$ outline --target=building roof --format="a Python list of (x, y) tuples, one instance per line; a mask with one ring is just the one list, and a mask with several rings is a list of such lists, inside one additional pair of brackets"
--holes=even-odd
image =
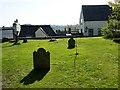
[(45, 31), (48, 36), (55, 36), (55, 33), (50, 25), (41, 25), (41, 28)]
[(35, 33), (38, 29), (39, 28), (41, 27), (48, 36), (55, 36), (55, 32), (53, 30), (50, 25), (21, 25), (21, 28), (20, 35), (18, 36), (23, 37), (35, 37)]
[(13, 30), (13, 28), (11, 27), (1, 27), (2, 30)]
[(82, 5), (82, 9), (84, 18), (84, 21), (101, 21), (108, 20), (108, 16), (111, 14), (112, 10), (112, 8), (107, 5)]

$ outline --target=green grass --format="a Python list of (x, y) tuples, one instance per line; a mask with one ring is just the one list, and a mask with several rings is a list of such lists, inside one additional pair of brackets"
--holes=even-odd
[[(27, 43), (22, 43), (22, 41), (20, 41), (20, 45), (16, 45), (12, 46), (12, 43), (7, 42), (2, 44), (2, 72), (3, 84), (3, 88), (118, 88), (118, 44), (113, 42), (112, 40), (107, 40), (100, 37), (96, 37), (92, 38), (78, 38), (74, 40), (77, 40), (78, 53), (77, 58), (75, 55), (76, 51), (75, 47), (74, 49), (67, 49), (67, 43), (68, 39), (57, 39), (58, 42), (49, 42), (49, 40), (30, 40), (29, 39)], [(46, 74), (42, 80), (37, 81), (37, 79), (34, 83), (26, 85), (22, 83), (19, 82), (32, 71), (33, 67), (33, 51), (35, 51), (39, 48), (45, 48), (46, 50), (50, 52), (50, 71)], [(76, 57), (76, 64), (74, 68), (74, 60)]]

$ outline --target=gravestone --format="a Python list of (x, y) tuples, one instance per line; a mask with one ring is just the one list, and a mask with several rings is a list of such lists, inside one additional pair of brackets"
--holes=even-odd
[(49, 42), (55, 42), (57, 40), (55, 38), (51, 38)]
[(75, 40), (72, 38), (71, 37), (68, 41), (68, 49), (76, 48), (75, 47)]
[(45, 70), (47, 70), (45, 69), (50, 70), (50, 54), (48, 50), (46, 53), (46, 50), (42, 48), (39, 48), (36, 53), (36, 51), (33, 52), (33, 58), (34, 68), (35, 70), (39, 70), (44, 69)]
[(23, 43), (26, 43), (27, 41), (27, 39), (25, 37), (23, 40)]

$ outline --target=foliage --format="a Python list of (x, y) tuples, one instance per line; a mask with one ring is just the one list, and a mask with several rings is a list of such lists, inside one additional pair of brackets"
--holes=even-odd
[(120, 2), (116, 0), (115, 0), (114, 4), (113, 2), (109, 2), (109, 4), (112, 8), (112, 13), (109, 17), (109, 22), (107, 26), (106, 24), (106, 26), (102, 28), (102, 33), (105, 38), (120, 38)]
[(106, 37), (106, 39), (109, 38), (113, 38), (113, 34), (111, 30), (108, 29), (108, 25), (106, 25), (102, 28), (102, 32), (101, 32), (105, 39)]
[[(104, 39), (100, 37), (95, 37), (93, 38), (75, 38), (77, 45), (78, 54), (77, 56), (75, 55), (76, 51), (76, 49), (67, 49), (68, 45), (68, 40), (70, 39), (57, 39), (57, 42), (49, 42), (49, 40), (30, 40), (29, 39), (27, 43), (22, 43), (22, 41), (19, 41), (20, 45), (13, 45), (13, 43), (5, 42), (7, 43), (2, 43), (2, 76), (3, 88), (54, 88), (117, 88), (118, 86), (118, 45), (114, 42), (113, 41)], [(39, 48), (44, 48), (48, 51), (50, 52), (50, 71), (40, 80), (35, 80), (36, 78), (40, 76), (41, 75), (36, 75), (34, 76), (29, 73), (33, 73), (33, 51), (35, 51)], [(21, 80), (26, 77), (27, 76), (26, 81), (27, 83), (32, 82), (32, 83), (26, 85), (22, 83), (20, 83)], [(76, 60), (76, 64), (74, 68), (74, 65), (74, 60)]]
[(76, 25), (67, 25), (66, 24), (65, 29), (67, 28), (71, 30), (79, 30), (79, 24), (74, 24)]

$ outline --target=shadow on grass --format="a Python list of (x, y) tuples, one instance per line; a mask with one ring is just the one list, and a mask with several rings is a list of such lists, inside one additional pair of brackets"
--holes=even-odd
[(48, 70), (35, 70), (33, 69), (30, 73), (21, 80), (20, 83), (23, 83), (25, 85), (31, 84), (35, 82), (35, 81), (39, 81), (43, 79), (45, 75), (50, 71)]
[(77, 56), (79, 53), (75, 53), (74, 64), (74, 68), (76, 64), (76, 60)]
[(13, 43), (12, 45), (6, 46), (1, 47), (3, 48), (12, 47), (12, 46), (17, 45), (22, 45), (19, 43)]

